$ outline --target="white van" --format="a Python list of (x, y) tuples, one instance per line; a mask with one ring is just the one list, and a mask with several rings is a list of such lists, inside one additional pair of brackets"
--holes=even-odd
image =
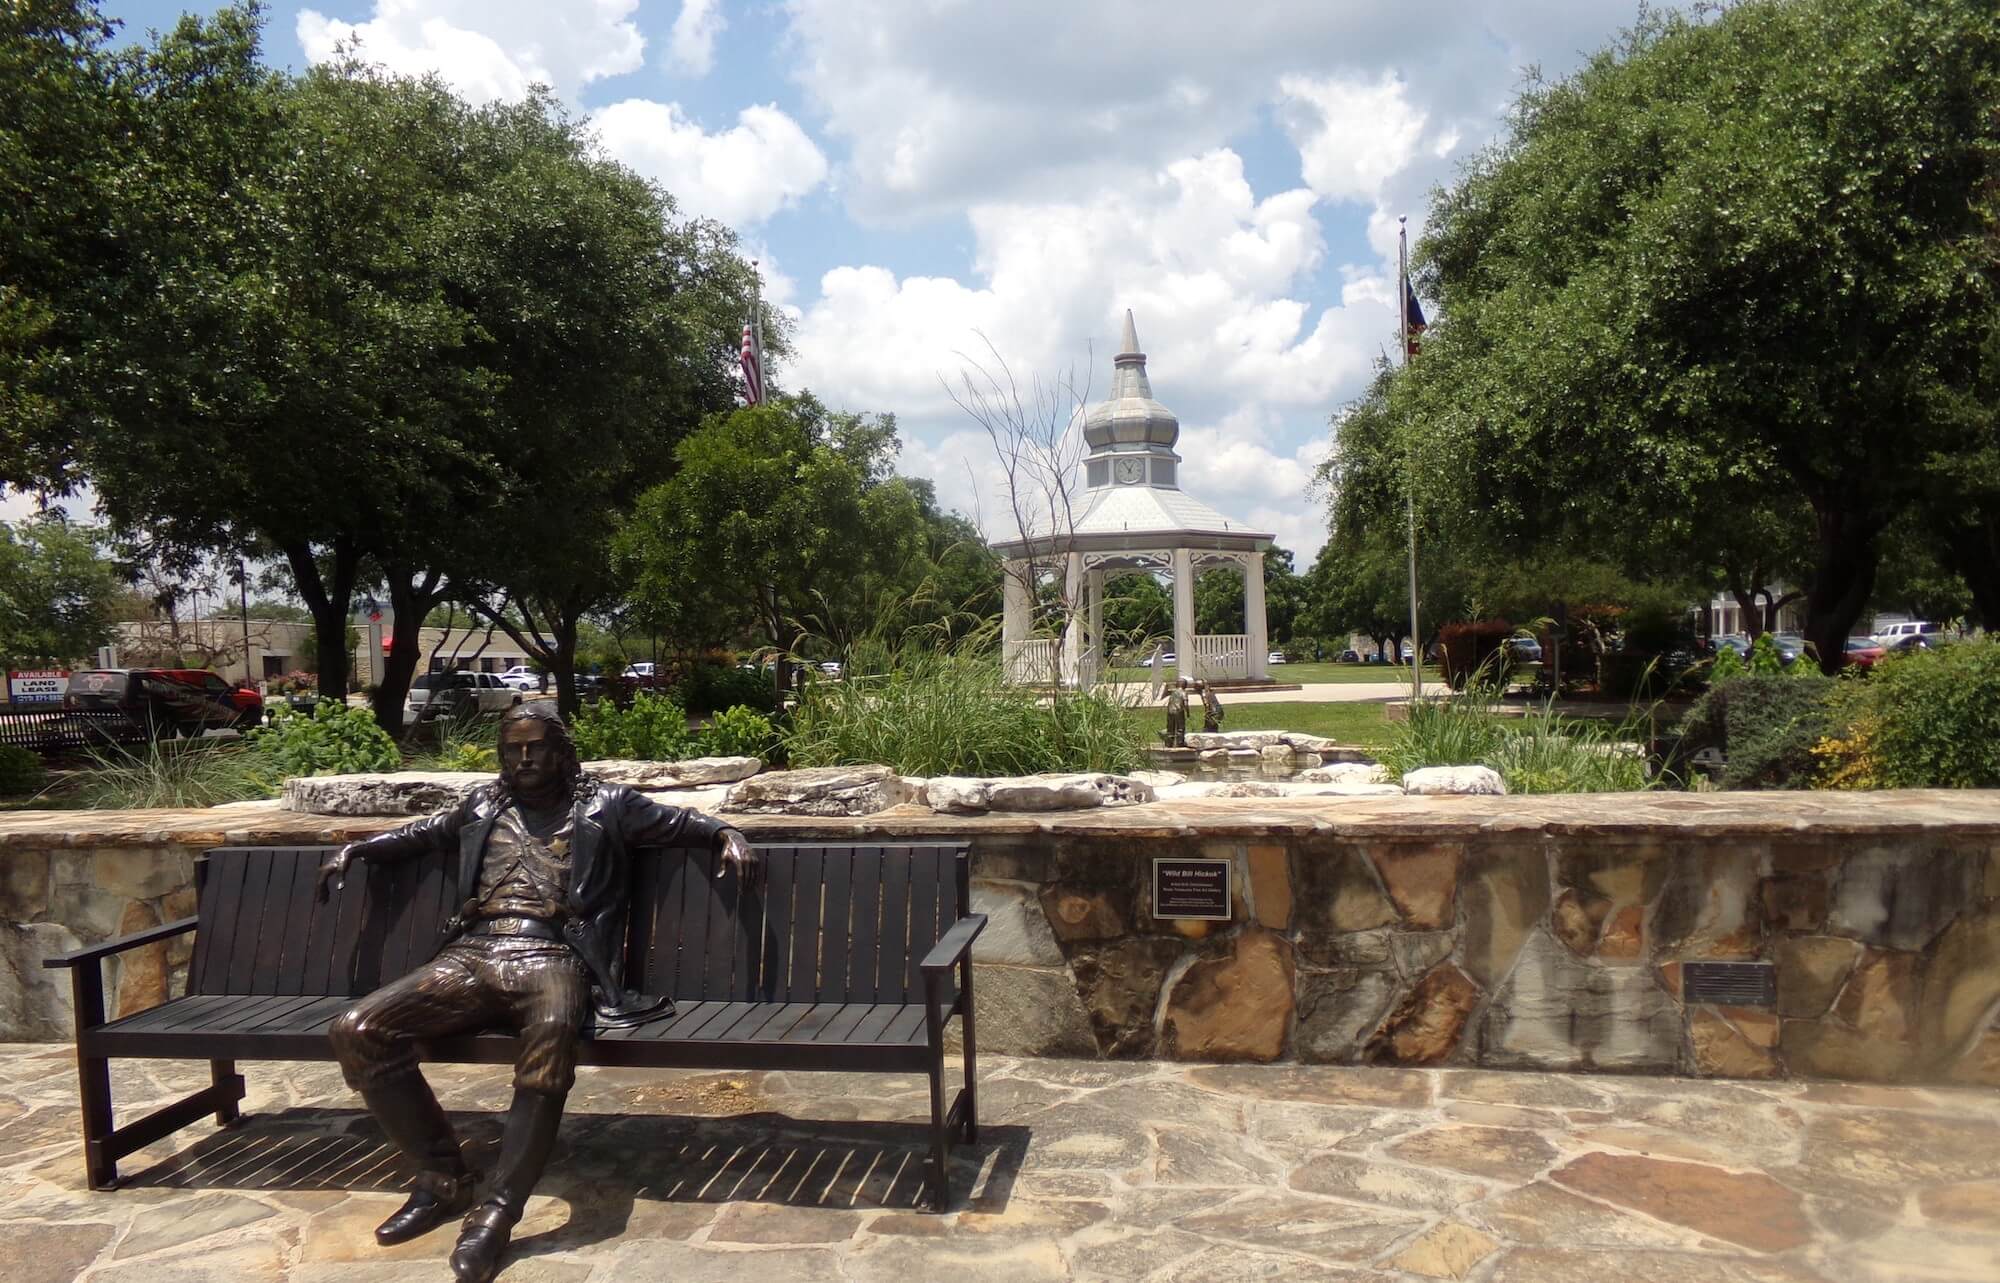
[(1899, 642), (1911, 636), (1936, 634), (1939, 630), (1936, 624), (1925, 621), (1902, 621), (1887, 625), (1873, 635), (1873, 640), (1887, 648), (1893, 647)]

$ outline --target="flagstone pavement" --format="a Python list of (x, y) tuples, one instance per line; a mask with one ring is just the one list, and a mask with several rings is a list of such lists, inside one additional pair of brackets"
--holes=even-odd
[[(1482, 1283), (1804, 1283), (2000, 1279), (2000, 1092), (1812, 1083), (1737, 1083), (1472, 1071), (1106, 1063), (990, 1057), (981, 1063), (983, 1135), (957, 1162), (954, 1211), (939, 1217), (920, 1210), (922, 1082), (895, 1076), (582, 1070), (555, 1161), (519, 1232), (509, 1282), (833, 1283), (1080, 1280), (1215, 1281), (1473, 1280)], [(373, 1245), (371, 1227), (400, 1202), (398, 1170), (331, 1066), (250, 1063), (246, 1121), (226, 1130), (204, 1123), (125, 1161), (120, 1189), (94, 1194), (83, 1189), (69, 1049), (24, 1044), (0, 1049), (0, 1279), (12, 1283), (194, 1283), (198, 1280), (448, 1280), (449, 1230), (386, 1252)], [(476, 1157), (490, 1152), (509, 1090), (504, 1069), (440, 1066), (430, 1071)], [(121, 1108), (146, 1109), (205, 1082), (206, 1066), (123, 1061), (113, 1080)]]

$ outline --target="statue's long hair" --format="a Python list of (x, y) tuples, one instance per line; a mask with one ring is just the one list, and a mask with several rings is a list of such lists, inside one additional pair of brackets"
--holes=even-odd
[[(541, 722), (549, 728), (549, 735), (557, 744), (565, 769), (572, 779), (571, 796), (572, 804), (586, 800), (593, 795), (599, 784), (598, 779), (583, 771), (572, 735), (567, 724), (550, 702), (540, 701), (514, 706), (500, 720), (498, 733), (502, 736), (509, 725), (530, 720)], [(503, 768), (495, 784), (495, 798), (503, 807), (513, 801), (511, 784)]]

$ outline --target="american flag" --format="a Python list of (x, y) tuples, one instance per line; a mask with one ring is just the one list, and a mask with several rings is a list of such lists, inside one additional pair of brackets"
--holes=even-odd
[(745, 380), (745, 399), (747, 405), (754, 406), (761, 404), (765, 398), (763, 359), (760, 339), (752, 322), (746, 321), (742, 333), (740, 361)]
[(1406, 276), (1403, 281), (1407, 351), (1406, 356), (1413, 357), (1418, 353), (1420, 347), (1419, 338), (1427, 324), (1423, 311), (1411, 285)]

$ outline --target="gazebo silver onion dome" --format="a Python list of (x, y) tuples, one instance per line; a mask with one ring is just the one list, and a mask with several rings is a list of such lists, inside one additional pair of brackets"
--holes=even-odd
[[(1171, 578), (1178, 675), (1215, 681), (1268, 681), (1263, 558), (1274, 537), (1226, 517), (1179, 488), (1178, 419), (1153, 396), (1132, 313), (1127, 310), (1109, 398), (1091, 405), (1084, 414), (1083, 490), (1073, 498), (1069, 520), (1040, 515), (1022, 537), (993, 543), (1004, 564), (1003, 661), (1010, 681), (1088, 687), (1103, 667), (1102, 602), (1106, 578), (1129, 572), (1164, 574)], [(1242, 577), (1247, 633), (1234, 635), (1199, 635), (1195, 633), (1194, 584), (1200, 572), (1218, 566), (1232, 566)], [(1035, 580), (1060, 574), (1065, 602), (1078, 603), (1061, 638), (1032, 636)]]

